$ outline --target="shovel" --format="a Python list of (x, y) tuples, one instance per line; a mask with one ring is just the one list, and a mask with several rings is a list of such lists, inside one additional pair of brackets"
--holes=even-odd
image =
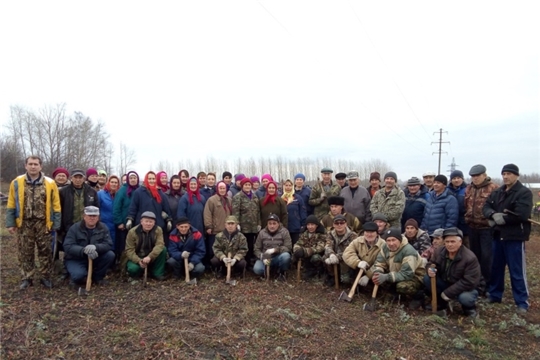
[(341, 294), (339, 298), (339, 300), (346, 301), (350, 303), (352, 300), (357, 287), (359, 281), (362, 276), (363, 272), (363, 268), (362, 270), (361, 268), (348, 294), (344, 291)]
[(372, 295), (371, 299), (369, 303), (365, 303), (362, 310), (374, 312), (377, 308), (376, 297), (378, 289), (378, 285), (376, 283), (375, 285), (372, 294)]
[(301, 281), (301, 265), (302, 261), (300, 258), (297, 262), (297, 283), (300, 283)]
[(88, 272), (87, 277), (86, 288), (79, 287), (78, 294), (80, 296), (88, 296), (91, 288), (92, 281), (93, 265), (93, 259), (89, 257), (88, 258)]
[[(231, 280), (231, 265), (229, 261), (227, 264), (227, 269), (226, 284), (233, 286), (236, 286), (237, 282), (236, 280)], [(228, 258), (231, 259), (231, 253), (228, 253)]]
[(270, 265), (266, 265), (266, 281), (269, 282), (270, 278)]
[(196, 278), (191, 280), (190, 281), (189, 269), (188, 258), (184, 258), (185, 274), (185, 282), (190, 285), (196, 285), (197, 283), (197, 282)]
[(340, 264), (334, 264), (334, 275), (335, 285), (335, 289), (339, 289), (339, 282), (338, 265)]
[(147, 285), (147, 277), (148, 271), (148, 267), (147, 265), (144, 269), (143, 283), (143, 287), (146, 287)]
[[(432, 313), (435, 314), (437, 313), (437, 300), (436, 281), (436, 276), (430, 278), (431, 284), (431, 292), (432, 300), (431, 298)], [(434, 263), (429, 267), (432, 268), (434, 272), (435, 270), (436, 272)]]

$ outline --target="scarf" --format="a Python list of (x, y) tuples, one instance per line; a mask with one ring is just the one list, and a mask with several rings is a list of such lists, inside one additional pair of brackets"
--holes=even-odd
[[(263, 206), (265, 206), (269, 203), (271, 202), (271, 203), (275, 204), (276, 200), (277, 195), (278, 197), (277, 190), (277, 184), (273, 181), (271, 181), (267, 184), (266, 189), (266, 195), (263, 200)], [(268, 187), (272, 184), (274, 184), (276, 191), (273, 195), (270, 195), (268, 192)]]
[[(195, 196), (200, 203), (201, 201), (201, 196), (199, 190), (200, 185), (196, 177), (191, 177), (188, 182), (187, 186), (188, 198), (191, 205), (195, 204), (194, 203), (193, 196)], [(192, 191), (189, 185), (191, 182), (195, 182), (197, 185), (197, 189), (194, 191)]]
[(215, 196), (216, 194), (219, 198), (222, 205), (225, 210), (229, 215), (232, 214), (232, 207), (226, 192), (224, 196), (220, 195), (218, 191), (220, 183), (222, 183), (226, 185), (223, 181), (221, 181), (216, 184), (216, 191)]
[[(284, 194), (283, 192), (282, 199), (284, 199), (286, 201), (287, 205), (294, 201), (294, 186), (290, 192), (286, 192), (285, 189), (285, 187), (283, 187)], [(286, 180), (285, 183), (288, 182), (293, 183), (289, 180)]]
[(161, 178), (163, 174), (164, 175), (167, 177), (167, 173), (165, 171), (161, 171), (157, 173), (156, 178), (156, 183), (159, 188), (164, 192), (167, 192), (165, 191), (169, 190), (169, 185), (165, 184), (164, 186), (161, 182)]
[[(136, 190), (139, 186), (140, 179), (138, 174), (134, 171), (129, 171), (126, 176), (126, 182), (128, 187), (127, 190), (127, 196), (130, 197), (131, 197), (131, 193)], [(136, 175), (137, 179), (137, 184), (133, 186), (129, 184), (129, 178), (130, 174), (132, 174)]]
[(161, 203), (161, 197), (159, 193), (158, 188), (156, 185), (152, 186), (149, 184), (148, 179), (149, 174), (155, 174), (152, 170), (145, 175), (145, 178), (143, 182), (145, 187), (150, 191), (152, 197), (159, 203)]
[(114, 175), (110, 176), (108, 181), (104, 189), (106, 191), (110, 194), (111, 198), (114, 199), (115, 195), (116, 194), (118, 190), (120, 185), (118, 185), (117, 189), (115, 190), (113, 190), (111, 189), (110, 180), (114, 178), (118, 181), (118, 184), (121, 182), (118, 176)]

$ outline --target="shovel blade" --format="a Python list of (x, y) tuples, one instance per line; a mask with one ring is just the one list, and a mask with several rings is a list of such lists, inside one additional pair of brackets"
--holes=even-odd
[(365, 303), (363, 307), (363, 310), (372, 312), (376, 310), (377, 306), (376, 301), (375, 303), (374, 299), (369, 302), (370, 303)]
[(236, 280), (230, 280), (225, 283), (232, 286), (236, 286), (237, 282)]
[(188, 282), (186, 282), (187, 284), (192, 285), (197, 285), (197, 279), (195, 278), (193, 279), (192, 279)]
[(79, 287), (78, 291), (78, 295), (81, 296), (88, 296), (89, 293), (88, 292), (85, 288), (81, 287)]
[(344, 291), (343, 290), (339, 297), (339, 300), (344, 301), (351, 302), (352, 300), (352, 298), (348, 296), (348, 294)]

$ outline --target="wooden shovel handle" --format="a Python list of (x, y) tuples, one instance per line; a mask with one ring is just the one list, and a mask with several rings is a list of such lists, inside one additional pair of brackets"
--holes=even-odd
[(90, 291), (92, 282), (93, 264), (93, 259), (89, 257), (88, 258), (88, 271), (86, 285), (86, 291)]
[[(231, 273), (231, 265), (229, 261), (227, 264), (227, 271), (226, 282), (228, 283), (230, 281)], [(228, 258), (231, 259), (231, 252), (228, 253)]]
[(353, 297), (357, 286), (359, 281), (363, 274), (363, 269), (360, 269), (360, 270), (354, 282), (348, 295), (349, 298), (351, 298)]

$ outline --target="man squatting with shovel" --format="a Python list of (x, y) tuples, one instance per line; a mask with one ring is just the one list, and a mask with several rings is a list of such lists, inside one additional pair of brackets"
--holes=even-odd
[[(112, 265), (115, 260), (115, 255), (112, 249), (112, 240), (107, 226), (99, 221), (100, 212), (98, 207), (92, 206), (88, 206), (84, 208), (83, 219), (70, 227), (64, 239), (65, 263), (68, 272), (70, 276), (70, 281), (69, 286), (74, 289), (85, 282), (88, 275), (91, 277), (94, 284), (104, 285), (106, 280), (104, 279), (107, 271)], [(90, 261), (93, 262), (92, 273), (88, 274)]]

